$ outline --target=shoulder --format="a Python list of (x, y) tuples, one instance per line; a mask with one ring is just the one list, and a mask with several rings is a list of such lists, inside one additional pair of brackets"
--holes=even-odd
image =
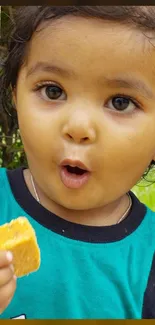
[(147, 224), (147, 228), (150, 233), (150, 230), (152, 234), (153, 233), (154, 238), (155, 236), (154, 237), (155, 225), (155, 211), (151, 210), (148, 206), (146, 206), (146, 210), (145, 219)]
[(7, 174), (7, 169), (5, 168), (0, 168), (0, 201), (2, 198), (4, 193), (5, 196), (8, 188), (8, 186), (9, 184)]
[[(147, 266), (149, 263), (149, 274), (147, 280), (146, 286), (143, 299), (142, 316), (143, 319), (155, 319), (155, 211), (151, 210), (147, 205), (146, 207), (146, 212), (143, 224), (143, 231), (141, 234), (141, 244), (142, 242), (147, 245), (147, 250), (143, 250), (143, 253), (145, 257), (144, 259), (147, 261)], [(148, 261), (148, 257), (149, 259), (151, 261)]]
[(155, 319), (155, 253), (154, 253), (152, 261), (152, 263), (148, 280), (146, 288), (144, 295), (143, 303), (142, 316), (143, 319)]
[(18, 208), (17, 203), (12, 192), (12, 191), (8, 175), (8, 170), (5, 168), (0, 168), (0, 225), (5, 224), (3, 223), (10, 222), (14, 217), (14, 213), (15, 215)]
[(139, 261), (138, 265), (136, 265), (136, 273), (138, 270), (138, 277), (143, 284), (143, 291), (142, 306), (141, 315), (143, 319), (155, 319), (155, 211), (151, 210), (145, 202), (139, 196), (134, 193), (136, 196), (136, 200), (133, 195), (134, 203), (134, 215), (132, 221), (134, 224), (138, 218), (141, 213), (142, 217), (140, 220), (139, 226), (136, 230), (134, 234), (136, 236), (132, 240), (134, 247), (134, 251)]

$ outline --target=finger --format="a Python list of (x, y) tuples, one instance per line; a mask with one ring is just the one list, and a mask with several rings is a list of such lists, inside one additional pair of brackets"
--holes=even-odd
[(3, 305), (4, 306), (0, 308), (0, 315), (1, 315), (11, 302), (13, 297), (13, 294), (10, 299), (9, 297), (9, 301), (8, 299), (7, 302)]
[(2, 287), (0, 289), (0, 309), (3, 309), (8, 300), (12, 297), (15, 291), (16, 287), (16, 278), (14, 277), (13, 276), (12, 280)]
[(14, 292), (12, 295), (6, 302), (3, 306), (3, 307), (0, 308), (0, 315), (1, 315), (11, 302), (13, 298), (14, 294)]
[(1, 287), (9, 282), (12, 278), (14, 274), (13, 267), (11, 264), (10, 266), (6, 267), (0, 269), (0, 287)]
[(0, 251), (0, 268), (1, 268), (8, 265), (12, 262), (13, 258), (13, 257), (12, 253), (8, 251), (9, 252), (5, 251)]

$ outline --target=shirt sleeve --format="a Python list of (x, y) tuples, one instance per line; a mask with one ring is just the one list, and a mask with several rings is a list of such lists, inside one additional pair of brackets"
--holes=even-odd
[(153, 258), (150, 272), (146, 289), (144, 295), (143, 305), (142, 314), (142, 318), (145, 319), (155, 319), (155, 252)]

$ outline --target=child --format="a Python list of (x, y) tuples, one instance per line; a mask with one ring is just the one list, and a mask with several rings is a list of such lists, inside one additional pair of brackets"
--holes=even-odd
[(0, 252), (0, 298), (1, 318), (56, 319), (128, 319), (155, 318), (155, 214), (137, 199), (131, 190), (155, 159), (155, 53), (154, 49), (155, 17), (155, 7), (121, 7), (91, 6), (76, 7), (28, 6), (19, 8), (16, 20), (16, 27), (12, 33), (8, 56), (5, 60), (1, 88), (1, 99), (4, 105), (10, 85), (17, 115), (22, 139), (28, 162), (28, 168), (21, 168), (11, 171), (1, 167), (0, 176), (0, 225), (20, 216), (26, 216), (35, 229), (41, 252), (41, 268), (36, 272), (16, 280), (11, 266), (13, 257), (7, 252)]

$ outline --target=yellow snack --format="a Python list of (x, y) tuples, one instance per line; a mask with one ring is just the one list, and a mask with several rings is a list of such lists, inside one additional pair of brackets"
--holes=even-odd
[(0, 226), (0, 250), (5, 250), (13, 252), (13, 263), (16, 277), (20, 277), (35, 271), (40, 268), (40, 251), (38, 246), (36, 237), (35, 232), (28, 220), (24, 217), (18, 217), (17, 219), (13, 220), (9, 223), (3, 224), (5, 225)]

